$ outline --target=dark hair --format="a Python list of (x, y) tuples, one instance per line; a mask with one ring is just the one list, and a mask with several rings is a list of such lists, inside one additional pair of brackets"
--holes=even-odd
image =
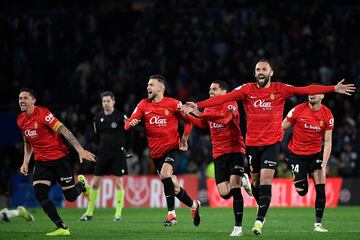
[(106, 96), (110, 96), (112, 100), (115, 100), (115, 95), (110, 91), (106, 91), (100, 94), (101, 99)]
[(24, 87), (25, 88), (20, 89), (19, 94), (23, 92), (28, 92), (30, 95), (31, 96), (35, 99), (36, 99), (36, 92), (32, 89)]
[(220, 89), (223, 90), (229, 91), (229, 89), (228, 85), (225, 81), (219, 80), (215, 80), (211, 82), (217, 84), (218, 84)]
[(148, 78), (151, 79), (156, 79), (160, 82), (165, 86), (165, 90), (167, 87), (167, 82), (164, 76), (157, 74), (153, 75), (152, 75)]
[(261, 59), (257, 62), (259, 63), (260, 62), (264, 62), (268, 63), (271, 69), (273, 69), (271, 62), (267, 59)]

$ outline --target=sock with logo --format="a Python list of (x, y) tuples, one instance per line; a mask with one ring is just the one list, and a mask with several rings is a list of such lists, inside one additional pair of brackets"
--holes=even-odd
[(39, 184), (39, 183), (34, 185), (34, 190), (36, 199), (38, 200), (43, 210), (47, 215), (54, 223), (59, 228), (66, 228), (65, 224), (64, 223), (58, 214), (56, 207), (54, 205), (48, 197), (50, 186), (49, 186), (45, 184)]
[(176, 194), (176, 197), (183, 203), (187, 206), (190, 207), (192, 207), (193, 203), (193, 201), (184, 189), (180, 187), (180, 190), (178, 194)]
[(89, 201), (87, 209), (85, 214), (88, 216), (93, 216), (93, 212), (95, 207), (97, 198), (99, 191), (98, 187), (97, 189), (93, 188), (90, 191), (89, 197)]
[(243, 197), (241, 193), (241, 189), (239, 188), (234, 188), (230, 190), (230, 191), (233, 197), (233, 208), (235, 219), (235, 226), (242, 226), (243, 212)]
[(124, 201), (124, 193), (125, 195), (124, 189), (118, 190), (117, 188), (116, 193), (116, 209), (115, 216), (122, 216), (122, 212)]
[(255, 220), (259, 220), (263, 222), (266, 215), (268, 209), (270, 205), (271, 199), (271, 185), (260, 185), (259, 199), (258, 206), (259, 206), (258, 209), (257, 219)]
[(168, 211), (170, 211), (174, 210), (175, 200), (175, 192), (174, 185), (172, 181), (171, 177), (166, 178), (162, 179), (163, 184), (164, 188), (165, 197), (166, 197)]
[(315, 208), (316, 212), (316, 223), (321, 223), (326, 203), (325, 188), (325, 184), (317, 184), (316, 186), (315, 184), (316, 192)]

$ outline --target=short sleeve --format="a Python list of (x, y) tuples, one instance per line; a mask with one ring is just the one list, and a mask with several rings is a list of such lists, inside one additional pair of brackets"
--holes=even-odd
[(329, 112), (325, 125), (325, 130), (333, 130), (334, 126), (334, 118), (331, 112)]
[(55, 131), (57, 131), (62, 124), (48, 109), (44, 108), (40, 110), (40, 120), (42, 123)]
[(287, 121), (291, 123), (293, 125), (296, 121), (296, 120), (298, 113), (298, 109), (295, 107), (289, 111), (286, 117)]

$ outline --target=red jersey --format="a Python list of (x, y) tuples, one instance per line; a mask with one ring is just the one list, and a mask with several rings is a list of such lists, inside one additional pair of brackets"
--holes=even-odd
[(35, 106), (33, 112), (29, 115), (25, 112), (21, 112), (18, 116), (17, 120), (17, 124), (23, 135), (26, 141), (31, 144), (34, 152), (34, 159), (37, 160), (49, 161), (58, 159), (68, 154), (68, 149), (64, 144), (60, 135), (56, 131), (62, 124), (48, 109), (43, 107)]
[(278, 82), (272, 82), (268, 88), (261, 88), (257, 87), (256, 83), (248, 83), (244, 84), (227, 94), (221, 96), (217, 96), (197, 103), (197, 106), (200, 108), (218, 105), (229, 101), (242, 100), (246, 114), (247, 123), (246, 142), (246, 146), (264, 146), (273, 144), (282, 140), (283, 136), (282, 126), (281, 126), (283, 115), (285, 100), (295, 95), (306, 94), (312, 95), (321, 93), (332, 92), (335, 90), (335, 86), (310, 85), (305, 87), (296, 87)]
[(238, 153), (240, 152), (245, 154), (245, 146), (240, 127), (240, 118), (238, 110), (237, 112), (238, 107), (237, 103), (233, 101), (214, 107), (205, 108), (203, 113), (200, 113), (200, 119), (190, 115), (189, 116), (190, 121), (196, 126), (202, 128), (209, 127), (213, 146), (213, 157), (214, 159), (218, 157), (227, 153)]
[(333, 116), (331, 112), (326, 106), (322, 105), (319, 110), (315, 111), (311, 109), (308, 102), (305, 102), (294, 107), (288, 114), (286, 118), (293, 126), (293, 134), (288, 146), (290, 151), (296, 154), (301, 155), (312, 155), (321, 152), (322, 148), (322, 141), (324, 134), (326, 130), (332, 130), (334, 126), (334, 120)]
[[(172, 98), (165, 97), (159, 102), (153, 102), (152, 100), (146, 99), (141, 100), (133, 112), (131, 116), (125, 123), (125, 130), (129, 130), (131, 120), (136, 119), (141, 120), (145, 126), (151, 158), (159, 158), (161, 157), (170, 150), (179, 147), (180, 139), (178, 131), (178, 119), (181, 115), (178, 109), (181, 105), (181, 102)], [(184, 131), (189, 134), (191, 130), (191, 123), (185, 121), (185, 127)]]

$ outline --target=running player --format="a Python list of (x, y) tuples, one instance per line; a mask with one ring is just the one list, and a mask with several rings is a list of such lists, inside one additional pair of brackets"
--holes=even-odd
[(167, 219), (163, 222), (164, 226), (171, 226), (177, 223), (176, 215), (174, 207), (175, 200), (175, 196), (186, 205), (191, 208), (194, 226), (200, 225), (200, 214), (199, 216), (200, 201), (191, 199), (184, 189), (180, 187), (175, 174), (175, 170), (178, 163), (177, 154), (179, 150), (184, 151), (188, 149), (187, 141), (191, 131), (191, 124), (186, 120), (182, 138), (180, 139), (178, 131), (178, 119), (182, 117), (180, 110), (181, 102), (172, 98), (166, 97), (164, 95), (166, 87), (166, 81), (164, 77), (160, 75), (152, 75), (149, 79), (147, 87), (148, 97), (140, 101), (130, 117), (125, 123), (125, 129), (127, 130), (132, 127), (136, 126), (139, 122), (143, 122), (145, 126), (150, 153), (162, 182), (164, 187), (164, 191), (167, 203), (168, 212)]
[[(242, 236), (243, 202), (243, 197), (240, 189), (242, 185), (251, 197), (252, 196), (251, 187), (247, 174), (244, 171), (245, 146), (240, 127), (240, 118), (236, 101), (231, 101), (218, 106), (205, 108), (203, 112), (196, 111), (192, 113), (196, 116), (188, 115), (190, 121), (196, 126), (200, 128), (204, 128), (209, 127), (213, 146), (213, 155), (215, 170), (215, 179), (220, 196), (225, 199), (233, 198), (233, 209), (235, 220), (234, 228), (229, 236)], [(208, 96), (213, 97), (226, 94), (228, 90), (226, 82), (216, 80), (211, 83)]]
[[(319, 232), (329, 232), (321, 224), (326, 202), (325, 190), (326, 168), (331, 152), (332, 144), (332, 131), (334, 127), (334, 119), (330, 110), (321, 103), (325, 94), (308, 95), (308, 102), (303, 103), (296, 106), (288, 113), (286, 118), (283, 120), (282, 125), (284, 131), (293, 126), (293, 134), (288, 146), (289, 150), (288, 160), (294, 177), (294, 185), (297, 191), (300, 196), (305, 196), (308, 191), (308, 175), (311, 175), (314, 181), (316, 191), (315, 210), (316, 219), (315, 217), (314, 231)], [(322, 143), (324, 139), (324, 146), (322, 151)]]
[(64, 136), (69, 143), (75, 148), (79, 155), (80, 163), (84, 159), (95, 161), (95, 157), (91, 152), (84, 150), (72, 133), (46, 108), (35, 105), (36, 99), (34, 91), (30, 89), (21, 89), (19, 96), (19, 104), (21, 112), (18, 116), (17, 120), (17, 124), (22, 133), (24, 141), (24, 157), (20, 172), (25, 175), (28, 175), (28, 165), (33, 151), (35, 162), (33, 173), (33, 185), (36, 198), (39, 202), (44, 211), (57, 227), (55, 231), (47, 233), (47, 235), (70, 235), (70, 231), (58, 214), (56, 208), (48, 196), (49, 190), (52, 183), (58, 182), (61, 186), (66, 200), (74, 202), (81, 193), (88, 194), (90, 189), (85, 177), (79, 174), (78, 181), (75, 185), (73, 173), (69, 163), (68, 150), (64, 144), (60, 135)]

